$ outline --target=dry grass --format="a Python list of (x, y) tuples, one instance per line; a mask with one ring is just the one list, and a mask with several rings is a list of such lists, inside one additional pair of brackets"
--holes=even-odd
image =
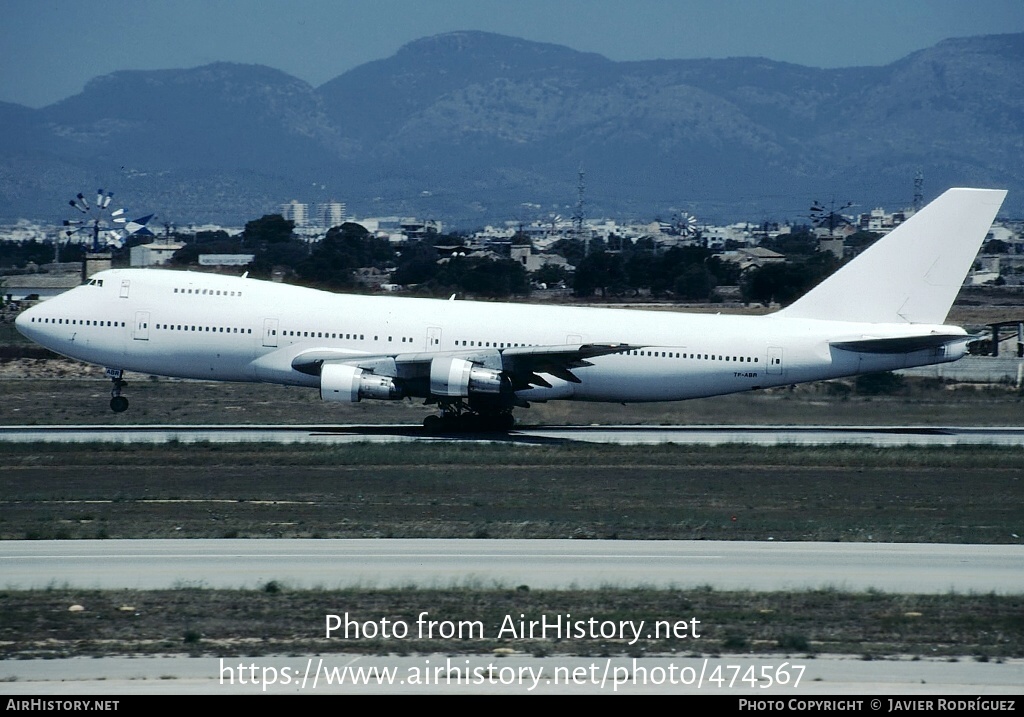
[(1019, 450), (1011, 448), (841, 448), (825, 451), (814, 448), (559, 445), (536, 446), (461, 443), (453, 444), (403, 444), (401, 451), (382, 444), (267, 446), (210, 444), (161, 446), (0, 444), (0, 539), (306, 537), (708, 539), (987, 543), (1017, 543), (1024, 517)]
[[(536, 654), (613, 655), (674, 654), (852, 654), (875, 658), (893, 655), (962, 656), (990, 659), (1024, 656), (1024, 599), (1020, 596), (974, 595), (893, 595), (876, 592), (849, 594), (826, 590), (795, 593), (718, 592), (707, 588), (687, 591), (667, 590), (532, 591), (526, 586), (505, 589), (292, 591), (275, 582), (258, 591), (185, 589), (158, 591), (86, 591), (58, 589), (26, 592), (0, 592), (0, 658), (47, 658), (71, 656), (178, 654), (222, 656), (317, 653), (484, 653), (503, 648)], [(649, 628), (656, 620), (688, 621), (696, 617), (698, 637), (643, 639), (630, 646), (626, 640), (581, 637), (571, 639), (498, 637), (505, 618), (550, 619), (568, 614), (580, 619), (644, 621)], [(326, 639), (324, 627), (326, 614), (345, 614), (357, 622), (404, 621), (410, 628), (409, 638), (393, 639)], [(416, 634), (416, 617), (425, 609), (434, 620), (479, 621), (482, 629), (469, 639), (427, 639)], [(82, 612), (69, 612), (70, 605), (82, 605)]]

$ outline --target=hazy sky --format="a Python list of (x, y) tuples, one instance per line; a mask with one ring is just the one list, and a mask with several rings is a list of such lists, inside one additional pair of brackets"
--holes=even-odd
[(596, 52), (614, 60), (756, 56), (817, 67), (883, 65), (946, 38), (1024, 31), (1024, 0), (580, 0), (0, 0), (0, 100), (39, 107), (80, 92), (90, 78), (123, 69), (187, 68), (218, 61), (264, 64), (282, 70), (316, 86), (366, 61), (385, 58), (413, 39), (456, 30), (484, 30)]

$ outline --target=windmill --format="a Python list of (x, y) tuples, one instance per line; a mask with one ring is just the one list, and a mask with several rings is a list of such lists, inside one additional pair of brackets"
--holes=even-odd
[(553, 236), (556, 233), (558, 225), (563, 221), (562, 215), (553, 212), (548, 214), (548, 221), (549, 227), (548, 234)]
[(853, 202), (848, 202), (840, 207), (836, 208), (834, 197), (827, 207), (816, 199), (810, 209), (810, 218), (815, 227), (822, 228), (828, 228), (830, 239), (834, 238), (834, 232), (837, 227), (851, 223), (840, 213), (844, 210), (852, 206)]
[(109, 245), (120, 247), (129, 235), (153, 235), (146, 225), (155, 216), (151, 214), (134, 220), (127, 219), (124, 208), (110, 209), (113, 193), (98, 189), (94, 205), (90, 204), (82, 193), (78, 193), (75, 199), (70, 200), (69, 204), (85, 216), (83, 218), (63, 221), (63, 226), (68, 228), (63, 232), (69, 242), (76, 234), (91, 236), (91, 251), (96, 252)]
[(681, 211), (678, 215), (674, 224), (674, 229), (682, 238), (690, 238), (694, 236), (698, 233), (696, 217), (688, 213)]

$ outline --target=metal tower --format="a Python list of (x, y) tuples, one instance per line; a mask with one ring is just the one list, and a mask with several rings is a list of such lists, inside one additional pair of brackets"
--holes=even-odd
[(573, 217), (574, 230), (575, 238), (584, 240), (585, 250), (585, 256), (589, 256), (589, 248), (590, 240), (589, 233), (585, 237), (583, 228), (584, 218), (584, 205), (585, 183), (585, 177), (583, 169), (581, 164), (578, 173), (578, 186), (577, 184), (578, 196), (576, 210)]

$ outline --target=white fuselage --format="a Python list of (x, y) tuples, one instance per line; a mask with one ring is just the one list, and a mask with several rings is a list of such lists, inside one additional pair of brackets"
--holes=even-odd
[(956, 327), (912, 325), (915, 332), (965, 335), (963, 342), (905, 353), (871, 353), (838, 349), (829, 342), (907, 335), (908, 324), (871, 324), (761, 316), (740, 316), (334, 294), (313, 289), (221, 275), (176, 271), (128, 269), (100, 272), (92, 281), (24, 312), (18, 319), (18, 330), (33, 340), (61, 354), (94, 364), (150, 374), (188, 378), (319, 386), (320, 378), (292, 368), (293, 358), (304, 352), (327, 349), (354, 357), (500, 349), (509, 347), (604, 343), (629, 344), (633, 349), (589, 359), (590, 365), (573, 369), (579, 384), (545, 376), (551, 385), (517, 391), (517, 396), (529, 400), (563, 399), (626, 402), (679, 400), (956, 360), (966, 352), (966, 334)]

